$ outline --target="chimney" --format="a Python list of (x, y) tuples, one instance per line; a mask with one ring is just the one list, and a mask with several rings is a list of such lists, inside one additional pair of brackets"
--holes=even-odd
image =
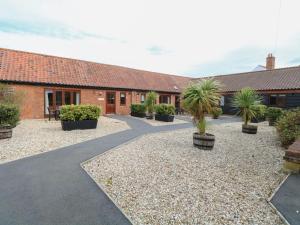
[(270, 53), (269, 53), (266, 59), (266, 69), (269, 70), (275, 69), (275, 57)]

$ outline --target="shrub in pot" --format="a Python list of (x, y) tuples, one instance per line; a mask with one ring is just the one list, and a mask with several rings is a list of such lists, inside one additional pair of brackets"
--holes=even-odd
[(182, 100), (183, 98), (183, 108), (187, 111), (193, 116), (193, 120), (198, 130), (198, 132), (193, 133), (193, 142), (194, 146), (200, 149), (209, 150), (213, 148), (215, 141), (215, 136), (212, 134), (206, 133), (206, 128), (205, 113), (211, 113), (213, 107), (218, 106), (220, 98), (219, 92), (220, 86), (218, 82), (212, 79), (206, 79), (208, 80), (203, 80), (197, 83), (191, 84), (184, 90)]
[(281, 143), (284, 147), (287, 147), (293, 143), (296, 139), (300, 137), (300, 107), (296, 109), (287, 111), (280, 117), (276, 123), (276, 128), (278, 132)]
[(63, 131), (64, 130), (85, 129), (95, 129), (97, 126), (99, 115), (100, 117), (101, 110), (98, 106), (94, 105), (66, 105), (61, 107), (60, 116)]
[(255, 112), (256, 117), (252, 117), (251, 122), (253, 123), (257, 123), (265, 121), (266, 115), (267, 106), (260, 104), (258, 105), (254, 105), (252, 106), (252, 110), (256, 111)]
[(213, 120), (214, 119), (218, 119), (221, 114), (222, 116), (223, 110), (222, 112), (222, 108), (218, 107), (213, 107), (211, 112)]
[(261, 97), (256, 93), (256, 91), (250, 88), (244, 88), (239, 91), (239, 92), (235, 93), (233, 100), (233, 106), (237, 108), (238, 110), (238, 114), (242, 116), (244, 123), (242, 126), (242, 131), (243, 133), (256, 134), (257, 132), (257, 126), (248, 124), (251, 120), (252, 118), (256, 116), (256, 111), (252, 108), (256, 105), (259, 105), (261, 101)]
[(142, 118), (146, 116), (146, 106), (143, 104), (131, 104), (131, 116), (137, 117), (141, 117)]
[(159, 104), (155, 106), (155, 112), (156, 112), (155, 116), (155, 120), (167, 122), (173, 122), (174, 120), (175, 111), (175, 107), (173, 105), (169, 104)]
[(146, 118), (149, 119), (153, 119), (153, 115), (155, 104), (156, 99), (157, 97), (157, 93), (152, 91), (147, 93), (147, 97), (145, 103), (145, 104), (148, 114)]
[(19, 120), (19, 107), (13, 104), (0, 104), (0, 139), (9, 138), (13, 137), (12, 136), (12, 128), (14, 128), (17, 124)]
[(275, 107), (270, 107), (267, 109), (266, 116), (268, 118), (269, 124), (270, 126), (274, 126), (276, 122), (280, 117), (283, 113), (283, 110), (281, 108)]

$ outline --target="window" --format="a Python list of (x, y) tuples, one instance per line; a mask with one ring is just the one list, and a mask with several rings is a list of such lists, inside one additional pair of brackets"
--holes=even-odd
[(70, 105), (71, 103), (71, 92), (65, 92), (64, 96), (65, 100), (65, 103), (66, 105)]
[(280, 94), (278, 95), (270, 95), (269, 102), (270, 105), (272, 106), (285, 107), (286, 103), (286, 95), (284, 94)]
[(145, 94), (140, 94), (140, 102), (143, 103), (145, 102)]
[(120, 95), (120, 105), (126, 105), (126, 93), (125, 92), (121, 92)]
[(45, 90), (45, 114), (49, 114), (48, 107), (53, 108), (57, 108), (60, 106), (64, 105), (68, 105), (72, 104), (76, 105), (80, 104), (80, 93), (79, 91), (65, 90), (59, 90), (55, 89), (51, 90), (47, 89), (49, 90)]
[(162, 104), (160, 103), (169, 104), (171, 103), (171, 100), (170, 95), (160, 95), (159, 98), (159, 103)]

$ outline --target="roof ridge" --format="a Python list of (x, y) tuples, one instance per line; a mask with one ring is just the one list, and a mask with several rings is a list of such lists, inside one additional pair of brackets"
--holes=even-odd
[(270, 70), (253, 71), (244, 72), (236, 73), (227, 74), (213, 75), (202, 77), (196, 78), (192, 78), (193, 80), (196, 79), (211, 78), (216, 77), (231, 76), (240, 75), (256, 73), (263, 73), (275, 71), (282, 70), (286, 70), (290, 69), (299, 68), (300, 70), (300, 66), (289, 66), (291, 67), (286, 67), (278, 68)]
[(20, 50), (5, 48), (0, 47), (0, 50), (2, 50), (16, 52), (28, 54), (44, 56), (45, 57), (52, 57), (69, 60), (73, 60), (83, 62), (97, 64), (108, 66), (112, 66), (120, 68), (133, 70), (142, 72), (146, 72), (158, 74), (168, 76), (172, 76), (185, 78), (192, 79), (193, 77), (179, 75), (163, 73), (152, 71), (140, 69), (127, 67), (125, 66), (116, 65), (103, 63), (92, 61), (85, 60), (81, 59), (71, 58), (60, 56), (51, 55), (42, 53), (31, 52), (29, 51)]

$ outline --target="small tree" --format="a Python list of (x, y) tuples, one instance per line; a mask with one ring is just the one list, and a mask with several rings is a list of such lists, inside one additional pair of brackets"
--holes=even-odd
[(145, 103), (148, 113), (152, 116), (153, 116), (154, 109), (155, 103), (156, 100), (158, 95), (157, 94), (156, 92), (152, 91), (147, 93), (147, 97)]
[(216, 81), (212, 79), (207, 79), (201, 81), (197, 83), (194, 83), (187, 87), (183, 93), (183, 105), (184, 109), (188, 111), (191, 114), (200, 134), (205, 136), (206, 130), (205, 113), (211, 113), (213, 108), (219, 105), (220, 96), (218, 92), (219, 92), (220, 84)]
[(256, 116), (256, 111), (253, 106), (258, 105), (261, 103), (261, 98), (256, 92), (256, 91), (250, 88), (247, 87), (242, 89), (239, 92), (235, 93), (232, 105), (237, 108), (239, 109), (238, 114), (242, 116), (243, 120), (245, 125), (248, 125), (248, 123), (252, 118)]

